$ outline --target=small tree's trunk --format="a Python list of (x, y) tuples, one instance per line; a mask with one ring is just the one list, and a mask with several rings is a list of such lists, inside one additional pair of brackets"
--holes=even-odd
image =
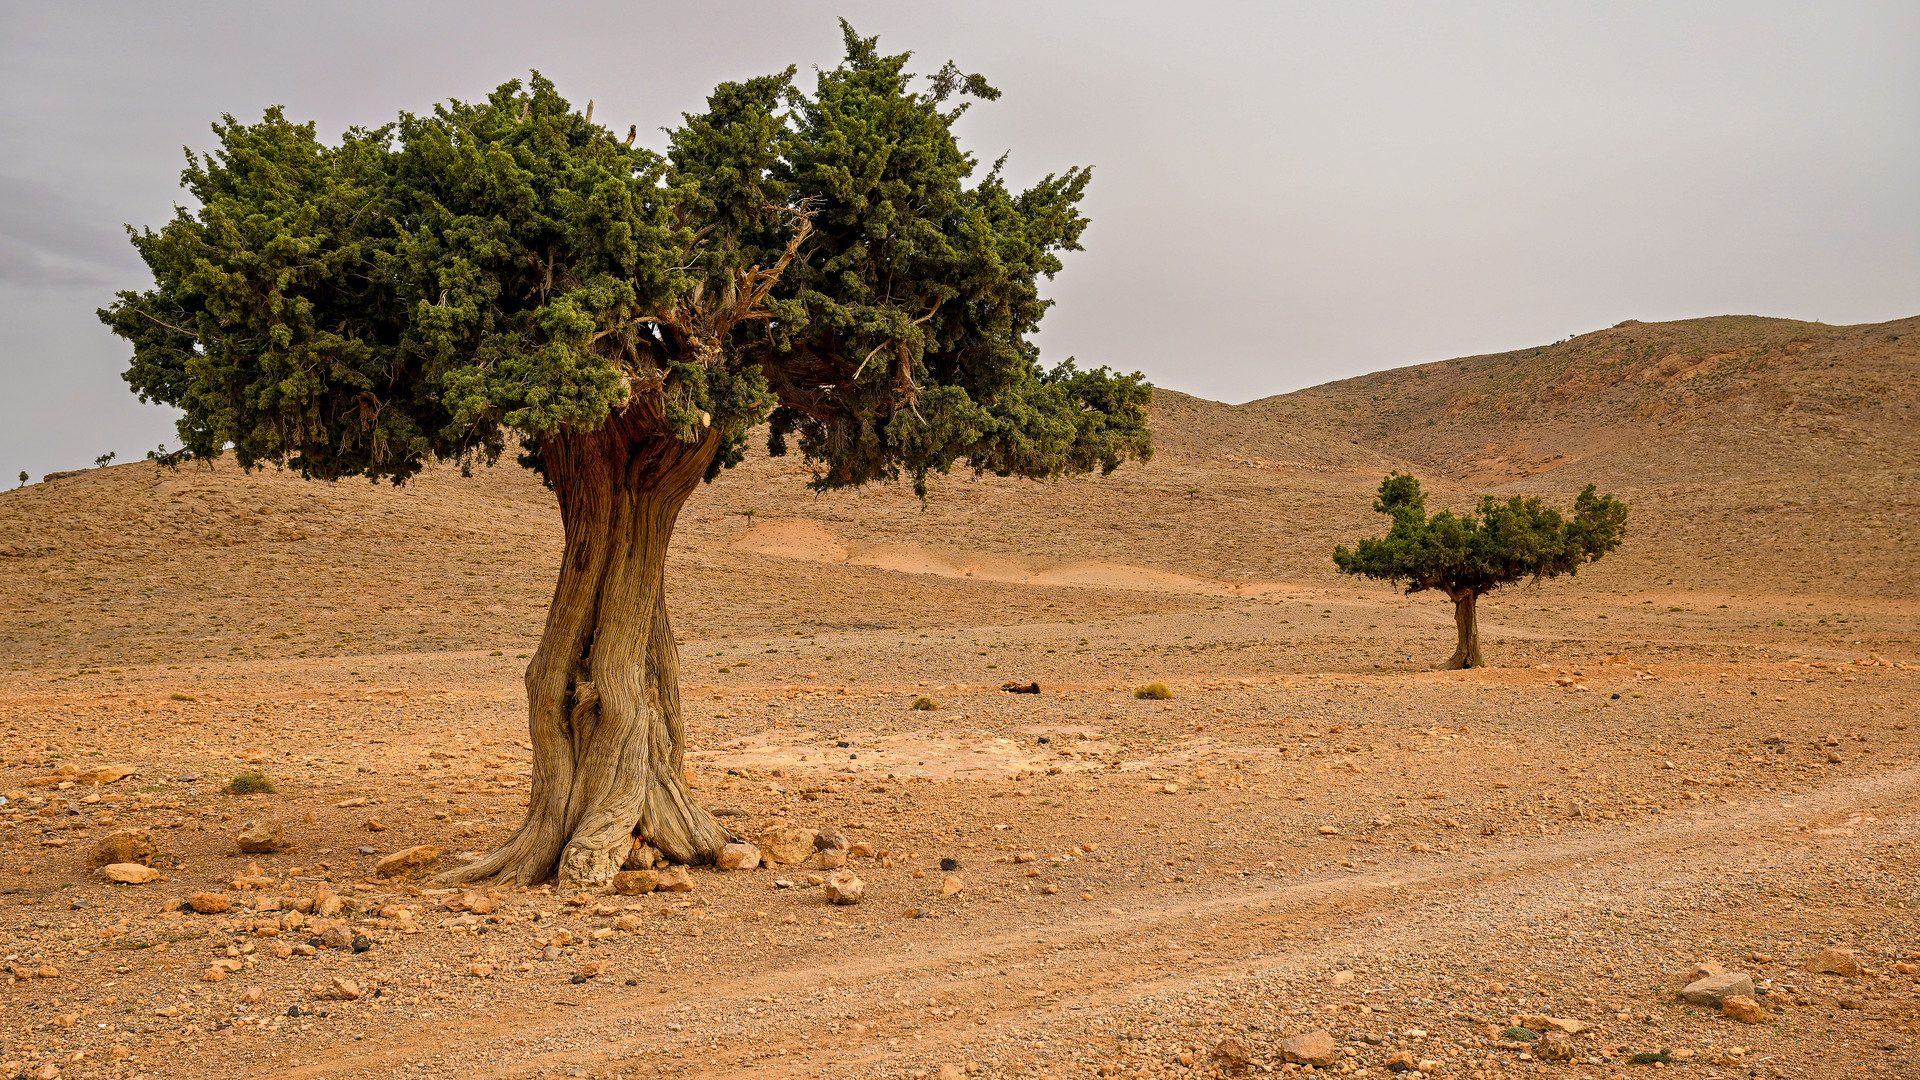
[(1443, 669), (1457, 669), (1476, 668), (1484, 666), (1481, 651), (1477, 625), (1476, 611), (1477, 593), (1470, 589), (1451, 595), (1455, 605), (1455, 616), (1458, 641), (1455, 651)]
[(499, 850), (473, 864), (441, 876), (448, 883), (495, 877), (527, 886), (557, 874), (563, 888), (599, 886), (617, 873), (639, 835), (677, 863), (711, 863), (729, 836), (694, 799), (684, 778), (684, 728), (680, 709), (678, 655), (668, 620), (663, 587), (666, 550), (679, 509), (700, 481), (720, 442), (711, 430), (697, 443), (635, 430), (618, 414), (600, 431), (551, 437), (541, 443), (542, 459), (560, 504), (565, 538), (564, 558), (542, 639), (525, 673), (534, 759), (530, 803), (522, 826)]

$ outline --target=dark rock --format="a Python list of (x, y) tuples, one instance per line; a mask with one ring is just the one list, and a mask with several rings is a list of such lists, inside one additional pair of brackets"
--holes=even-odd
[(940, 861), (940, 869), (945, 872), (959, 871), (962, 867), (960, 861), (952, 858), (942, 858)]

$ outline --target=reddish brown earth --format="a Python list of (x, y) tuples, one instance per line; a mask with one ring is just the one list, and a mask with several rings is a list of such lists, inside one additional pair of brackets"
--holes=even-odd
[[(755, 457), (689, 503), (670, 570), (699, 792), (748, 838), (777, 820), (869, 843), (860, 905), (830, 907), (803, 867), (693, 873), (691, 892), (579, 897), (502, 889), (482, 915), (416, 877), (380, 878), (374, 861), (411, 844), (478, 852), (517, 824), (528, 768), (519, 673), (540, 626), (560, 541), (548, 495), (519, 469), (432, 472), (405, 490), (139, 463), (70, 476), (0, 495), (0, 790), (0, 955), (14, 976), (0, 996), (0, 1062), (70, 1077), (939, 1077), (1308, 1075), (1282, 1058), (1281, 1040), (1325, 1029), (1339, 1057), (1315, 1073), (1385, 1077), (1396, 1054), (1443, 1077), (1920, 1076), (1920, 601), (1915, 596), (1920, 320), (1845, 329), (1754, 318), (1619, 327), (1546, 348), (1386, 372), (1237, 407), (1161, 393), (1155, 461), (1105, 478), (1052, 484), (946, 477), (924, 507), (899, 488), (811, 496), (801, 462)], [(1490, 669), (1431, 672), (1453, 645), (1445, 604), (1332, 574), (1331, 546), (1379, 528), (1371, 491), (1390, 468), (1415, 470), (1437, 504), (1462, 505), (1481, 490), (1568, 498), (1590, 480), (1632, 504), (1627, 545), (1575, 577), (1496, 593), (1482, 607)], [(1675, 994), (1702, 961), (1752, 975), (1764, 1022), (1746, 1025)], [(85, 868), (93, 844), (122, 827), (151, 830), (162, 881), (113, 885)], [(1587, 1025), (1551, 1063), (1505, 1029), (1544, 1012)], [(233, 834), (263, 815), (284, 823), (288, 849), (240, 856)], [(334, 924), (368, 945), (275, 956)], [(1858, 975), (1815, 974), (1808, 961), (1830, 945), (1856, 955)], [(276, 794), (225, 795), (226, 779), (250, 767), (272, 778)], [(284, 911), (325, 891), (353, 901), (332, 917)], [(228, 911), (163, 910), (200, 891), (225, 894)], [(83, 780), (102, 764), (135, 770), (110, 784)], [(1135, 699), (1155, 679), (1173, 699)]]

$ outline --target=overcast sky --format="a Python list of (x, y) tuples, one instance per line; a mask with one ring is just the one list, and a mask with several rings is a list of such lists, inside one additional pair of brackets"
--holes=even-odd
[(1048, 356), (1146, 372), (1157, 385), (1236, 403), (1380, 368), (1543, 343), (1619, 322), (1742, 313), (1857, 324), (1920, 314), (1920, 3), (1202, 3), (606, 3), (48, 4), (0, 0), (0, 477), (79, 467), (108, 450), (126, 460), (175, 437), (167, 410), (138, 404), (119, 377), (128, 352), (92, 315), (117, 290), (147, 284), (120, 225), (159, 225), (177, 198), (182, 147), (209, 148), (209, 124), (225, 111), (250, 121), (273, 102), (331, 135), (540, 70), (608, 125), (652, 131), (697, 107), (714, 82), (838, 61), (837, 13), (932, 70), (949, 57), (1006, 92), (963, 120), (963, 139), (985, 161), (1008, 149), (1016, 181), (1078, 163), (1095, 166), (1086, 252), (1070, 256), (1041, 340)]

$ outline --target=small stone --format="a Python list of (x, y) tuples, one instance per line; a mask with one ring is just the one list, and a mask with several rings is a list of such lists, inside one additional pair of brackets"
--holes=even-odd
[(952, 896), (961, 892), (964, 888), (964, 884), (958, 876), (947, 875), (943, 880), (940, 891), (942, 896)]
[(127, 1045), (118, 1043), (111, 1046), (108, 1052), (108, 1059), (114, 1061), (122, 1061), (132, 1057), (132, 1051)]
[(148, 831), (144, 829), (126, 829), (111, 833), (96, 843), (88, 856), (86, 867), (90, 871), (114, 864), (133, 864), (150, 865), (158, 851)]
[(1415, 1056), (1411, 1052), (1404, 1050), (1400, 1050), (1389, 1056), (1384, 1064), (1390, 1071), (1403, 1072), (1416, 1070), (1418, 1066)]
[(634, 837), (632, 847), (622, 864), (622, 869), (628, 871), (653, 869), (660, 858), (660, 853), (643, 838)]
[(1059, 886), (1054, 884), (1047, 884), (1042, 886), (1040, 890), (1043, 895), (1056, 895), (1061, 891)]
[(1562, 1031), (1549, 1031), (1542, 1034), (1540, 1039), (1532, 1046), (1531, 1051), (1536, 1058), (1543, 1061), (1570, 1061), (1574, 1055), (1573, 1039)]
[(827, 899), (834, 904), (843, 906), (857, 904), (864, 894), (864, 882), (851, 871), (842, 869), (827, 878), (825, 885)]
[(468, 975), (478, 978), (488, 978), (492, 976), (495, 970), (494, 965), (486, 963), (474, 963), (469, 966)]
[(1740, 995), (1732, 995), (1720, 1002), (1723, 1014), (1737, 1021), (1749, 1024), (1759, 1024), (1768, 1022), (1773, 1018), (1761, 1005), (1750, 996)]
[(944, 872), (951, 872), (961, 870), (963, 867), (959, 860), (951, 858), (942, 858), (940, 861), (940, 869)]
[(322, 947), (333, 949), (346, 949), (351, 947), (354, 936), (349, 928), (343, 925), (335, 925), (322, 930), (319, 934), (317, 940)]
[(657, 888), (662, 891), (675, 892), (686, 892), (694, 889), (694, 884), (685, 866), (673, 866), (659, 872)]
[(1735, 972), (1711, 976), (1693, 982), (1681, 990), (1681, 997), (1694, 1004), (1719, 1006), (1726, 997), (1737, 995), (1752, 997), (1756, 992), (1751, 978), (1745, 973)]
[(598, 977), (608, 969), (609, 961), (602, 959), (598, 959), (585, 962), (581, 967), (580, 973), (590, 979)]
[(1323, 1029), (1282, 1040), (1278, 1046), (1284, 1062), (1296, 1064), (1309, 1064), (1318, 1068), (1332, 1065), (1338, 1053), (1335, 1041), (1330, 1032)]
[(822, 869), (835, 869), (845, 866), (849, 853), (843, 848), (835, 847), (817, 851), (814, 857), (814, 865)]
[(847, 850), (849, 857), (866, 858), (873, 858), (875, 850), (872, 844), (866, 841), (859, 841), (852, 844)]
[(131, 884), (149, 883), (158, 880), (161, 876), (159, 871), (149, 866), (138, 863), (117, 863), (103, 866), (99, 872), (110, 881)]
[(1823, 948), (1808, 963), (1809, 972), (1820, 974), (1831, 974), (1847, 977), (1857, 977), (1863, 972), (1856, 956), (1852, 951), (1835, 948)]
[(226, 894), (212, 892), (197, 892), (188, 897), (188, 904), (194, 911), (204, 914), (213, 914), (227, 912), (231, 907), (231, 901)]
[(846, 849), (851, 843), (839, 829), (830, 826), (816, 832), (812, 839), (813, 846), (816, 851), (822, 851), (832, 848)]
[(375, 867), (376, 872), (382, 877), (393, 877), (413, 873), (430, 868), (437, 863), (441, 855), (441, 849), (431, 845), (417, 845), (393, 853), (379, 860)]
[(87, 785), (101, 785), (114, 783), (137, 773), (137, 769), (131, 765), (104, 765), (80, 773), (73, 778), (78, 782)]
[(760, 863), (760, 852), (756, 846), (746, 843), (729, 843), (722, 848), (716, 859), (717, 868), (724, 871), (749, 870), (757, 868)]
[(271, 818), (261, 818), (245, 822), (235, 836), (235, 842), (240, 852), (251, 854), (270, 853), (278, 850), (285, 845), (285, 829), (279, 821)]
[(377, 819), (369, 818), (364, 823), (364, 827), (367, 831), (374, 832), (381, 832), (386, 831), (388, 827), (382, 822)]
[(1920, 963), (1909, 962), (1905, 961), (1896, 961), (1891, 966), (1892, 971), (1899, 974), (1920, 974)]
[(641, 870), (623, 871), (614, 875), (611, 886), (614, 893), (620, 895), (641, 895), (655, 891), (660, 885), (660, 874), (655, 870)]
[(490, 915), (497, 909), (497, 904), (494, 898), (483, 893), (469, 891), (461, 896), (461, 905), (463, 909), (477, 915)]
[(1722, 965), (1711, 961), (1704, 961), (1694, 964), (1688, 976), (1688, 982), (1693, 982), (1713, 976), (1725, 974), (1726, 970)]
[(1229, 1037), (1216, 1044), (1213, 1054), (1225, 1066), (1231, 1069), (1242, 1069), (1251, 1061), (1251, 1055), (1243, 1042), (1233, 1037)]
[(1356, 976), (1354, 972), (1350, 970), (1338, 970), (1333, 973), (1330, 980), (1333, 985), (1345, 985), (1351, 983), (1355, 980)]
[(336, 999), (350, 1001), (359, 999), (362, 995), (362, 990), (355, 981), (345, 976), (334, 976), (331, 980), (330, 987), (331, 995)]
[(815, 831), (788, 826), (776, 826), (763, 831), (755, 840), (764, 860), (772, 864), (799, 865), (807, 860), (816, 849), (814, 845)]
[(1321, 825), (1317, 830), (1320, 835), (1325, 835), (1330, 836), (1339, 835), (1340, 831), (1337, 827), (1330, 825)]

